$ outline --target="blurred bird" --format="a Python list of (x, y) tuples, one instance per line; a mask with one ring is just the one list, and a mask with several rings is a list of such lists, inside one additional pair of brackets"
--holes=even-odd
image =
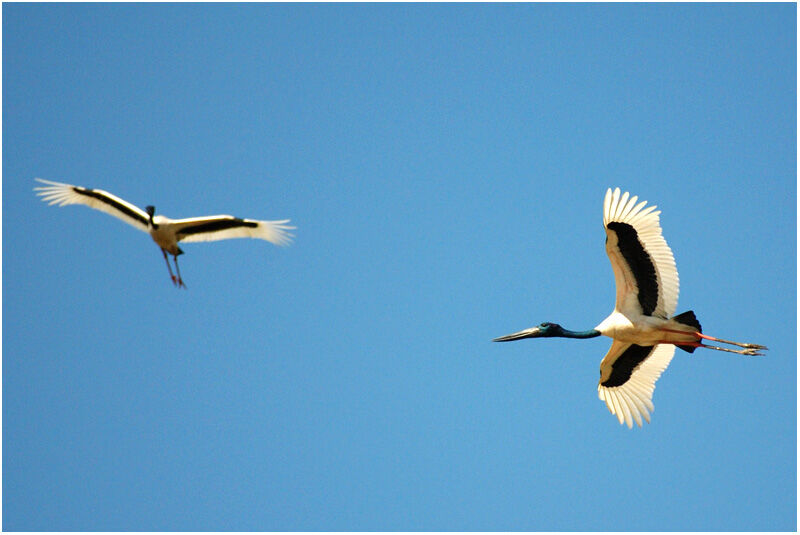
[[(659, 212), (652, 206), (645, 208), (646, 200), (637, 204), (638, 197), (616, 190), (607, 189), (604, 202), (604, 224), (606, 235), (606, 251), (610, 259), (616, 282), (616, 299), (614, 311), (594, 329), (583, 331), (571, 331), (549, 322), (493, 340), (499, 342), (542, 337), (591, 338), (603, 335), (612, 338), (612, 346), (600, 364), (599, 397), (619, 420), (631, 429), (633, 420), (641, 427), (643, 417), (648, 423), (653, 409), (652, 397), (656, 381), (669, 364), (677, 347), (692, 354), (697, 347), (748, 355), (763, 355), (757, 351), (768, 349), (763, 345), (733, 342), (702, 334), (702, 327), (691, 310), (674, 316), (679, 292), (679, 280), (672, 252), (663, 237), (659, 223)], [(702, 339), (744, 348), (735, 349), (703, 344)]]
[[(289, 220), (263, 221), (237, 218), (229, 215), (218, 215), (174, 220), (161, 215), (155, 215), (155, 208), (149, 205), (143, 210), (106, 191), (88, 188), (36, 178), (37, 181), (47, 185), (33, 188), (43, 201), (61, 206), (72, 204), (82, 204), (111, 215), (149, 234), (160, 248), (165, 259), (172, 282), (178, 287), (186, 287), (180, 275), (177, 257), (184, 253), (178, 246), (178, 242), (191, 242), (214, 241), (233, 238), (253, 238), (262, 239), (278, 245), (287, 245), (293, 236), (288, 231), (296, 227), (288, 226)], [(167, 255), (173, 255), (177, 275), (173, 274)]]

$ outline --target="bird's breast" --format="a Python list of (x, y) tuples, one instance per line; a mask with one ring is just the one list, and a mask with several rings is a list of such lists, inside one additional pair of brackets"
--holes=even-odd
[(171, 225), (163, 223), (150, 229), (150, 235), (157, 245), (171, 254), (175, 255), (180, 254), (174, 229)]
[(603, 335), (616, 339), (622, 340), (629, 335), (635, 334), (636, 329), (633, 322), (619, 311), (615, 310), (594, 329), (598, 331)]
[(635, 343), (639, 345), (648, 345), (658, 343), (663, 337), (646, 317), (635, 318), (631, 318), (616, 310), (595, 328), (595, 329), (604, 335), (619, 341), (631, 343)]

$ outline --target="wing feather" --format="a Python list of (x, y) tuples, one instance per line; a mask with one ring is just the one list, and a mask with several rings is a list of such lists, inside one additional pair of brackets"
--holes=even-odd
[(106, 191), (88, 188), (36, 178), (35, 180), (46, 185), (33, 188), (44, 201), (51, 205), (65, 206), (71, 204), (81, 204), (113, 216), (131, 225), (140, 230), (147, 232), (149, 217), (147, 213), (136, 206)]
[[(620, 195), (619, 187), (612, 191), (609, 187), (604, 200), (604, 224), (607, 236), (606, 249), (615, 275), (616, 291), (616, 309), (623, 312), (633, 312), (665, 318), (671, 317), (676, 310), (679, 291), (679, 279), (673, 255), (663, 236), (659, 221), (659, 213), (654, 206), (645, 207), (646, 201), (638, 202), (638, 196), (629, 197), (628, 193)], [(631, 265), (638, 257), (642, 262)], [(649, 273), (654, 273), (655, 278), (651, 281)], [(647, 265), (653, 265), (648, 273)]]
[(616, 416), (621, 424), (625, 423), (631, 429), (634, 419), (641, 428), (643, 419), (650, 423), (650, 414), (654, 409), (652, 398), (656, 382), (670, 362), (674, 354), (675, 346), (670, 344), (662, 344), (646, 347), (614, 340), (611, 347), (601, 363), (600, 370), (601, 378), (598, 387), (598, 397), (605, 402), (610, 412)]
[(178, 241), (191, 242), (199, 242), (238, 238), (252, 238), (265, 240), (278, 245), (289, 245), (293, 236), (289, 231), (296, 228), (287, 224), (289, 220), (264, 221), (238, 218), (230, 215), (216, 215), (212, 216), (172, 220), (171, 223), (175, 229)]

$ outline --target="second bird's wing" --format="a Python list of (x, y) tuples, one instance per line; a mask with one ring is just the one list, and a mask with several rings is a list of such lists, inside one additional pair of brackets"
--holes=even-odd
[(172, 220), (171, 222), (175, 229), (178, 241), (191, 242), (213, 241), (237, 238), (252, 238), (265, 240), (278, 245), (286, 245), (290, 243), (293, 236), (289, 231), (296, 227), (287, 225), (290, 220), (264, 221), (238, 218), (230, 215), (216, 215), (212, 216)]
[(82, 204), (113, 216), (147, 233), (149, 218), (147, 213), (136, 206), (106, 191), (88, 188), (36, 178), (37, 181), (47, 185), (33, 188), (44, 202), (61, 206), (72, 204)]

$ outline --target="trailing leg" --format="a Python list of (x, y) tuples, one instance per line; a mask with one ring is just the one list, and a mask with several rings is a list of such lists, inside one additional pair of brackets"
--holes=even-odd
[(734, 345), (745, 348), (758, 349), (769, 349), (765, 346), (749, 343), (741, 343), (708, 336), (698, 332), (694, 334), (703, 339), (719, 342)]
[(186, 286), (183, 281), (181, 277), (177, 258), (177, 255), (174, 255), (174, 259), (177, 273), (177, 284), (179, 287), (186, 288)]
[[(740, 343), (709, 336), (698, 331), (694, 332), (689, 332), (663, 328), (662, 331), (670, 333), (694, 336), (698, 340), (695, 342), (677, 342), (669, 341), (685, 351), (693, 352), (693, 348), (700, 347), (704, 347), (743, 354), (752, 355), (759, 355), (762, 353), (757, 353), (758, 350), (764, 350), (769, 349), (763, 345), (748, 343)], [(739, 351), (712, 346), (704, 345), (698, 341), (702, 339), (733, 345), (740, 347), (745, 348), (745, 351)]]
[[(163, 249), (161, 249), (166, 263), (168, 268), (169, 273), (173, 284), (177, 284), (177, 280), (173, 273), (170, 265), (168, 259), (167, 252)], [(176, 266), (177, 268), (177, 263)]]

